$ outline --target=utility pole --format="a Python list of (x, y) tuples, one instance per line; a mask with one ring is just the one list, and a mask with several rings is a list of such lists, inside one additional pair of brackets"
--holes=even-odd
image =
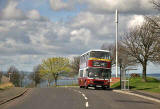
[(118, 12), (116, 8), (116, 11), (115, 21), (116, 25), (116, 77), (118, 77)]

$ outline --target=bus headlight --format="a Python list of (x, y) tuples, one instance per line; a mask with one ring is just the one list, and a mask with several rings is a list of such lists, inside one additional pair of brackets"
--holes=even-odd
[(89, 78), (88, 83), (93, 83), (93, 81), (94, 80), (90, 79)]
[(110, 82), (106, 81), (105, 80), (105, 84), (108, 84)]

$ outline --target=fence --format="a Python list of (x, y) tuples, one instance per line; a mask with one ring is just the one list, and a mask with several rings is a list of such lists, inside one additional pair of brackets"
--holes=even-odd
[[(60, 86), (74, 86), (78, 85), (78, 80), (76, 79), (61, 79), (57, 81), (57, 85)], [(53, 84), (54, 84), (54, 83), (53, 82)]]
[[(77, 86), (78, 85), (78, 81), (75, 77), (75, 79), (61, 79), (57, 80), (57, 86)], [(37, 86), (43, 88), (49, 87), (48, 86), (48, 85), (47, 81), (46, 81), (42, 82), (42, 83)], [(54, 82), (52, 82), (51, 85), (52, 87), (54, 84)]]

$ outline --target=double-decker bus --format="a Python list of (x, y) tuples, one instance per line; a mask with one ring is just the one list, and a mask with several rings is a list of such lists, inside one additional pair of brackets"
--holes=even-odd
[(87, 89), (89, 87), (95, 87), (95, 90), (98, 87), (102, 87), (104, 89), (109, 88), (110, 86), (111, 71), (111, 67), (110, 52), (106, 50), (91, 50), (85, 53), (80, 56), (80, 67), (79, 72), (78, 81), (80, 88), (85, 88)]

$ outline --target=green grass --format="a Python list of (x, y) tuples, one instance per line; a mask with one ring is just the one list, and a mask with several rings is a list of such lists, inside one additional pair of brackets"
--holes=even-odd
[(112, 88), (119, 89), (120, 87), (120, 82), (118, 82), (114, 84), (110, 87)]
[[(142, 79), (143, 78), (138, 77), (136, 78), (130, 78), (130, 89), (135, 90), (141, 90), (151, 92), (160, 93), (160, 81), (152, 77), (147, 77), (147, 82), (143, 82)], [(117, 83), (111, 86), (113, 88), (120, 88), (120, 82)]]

